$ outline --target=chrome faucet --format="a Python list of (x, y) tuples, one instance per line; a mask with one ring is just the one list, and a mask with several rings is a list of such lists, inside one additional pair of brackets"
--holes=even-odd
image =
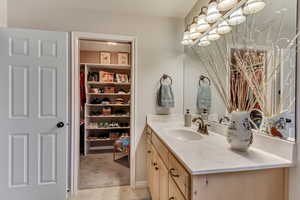
[(198, 130), (196, 130), (200, 133), (207, 135), (209, 134), (208, 131), (208, 126), (201, 117), (196, 117), (198, 118), (194, 118), (192, 121), (192, 122), (197, 124), (198, 126)]

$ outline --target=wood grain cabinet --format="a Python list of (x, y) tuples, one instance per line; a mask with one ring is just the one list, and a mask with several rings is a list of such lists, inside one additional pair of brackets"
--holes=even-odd
[(288, 200), (288, 189), (287, 185), (288, 181), (288, 169), (284, 168), (249, 171), (243, 172), (238, 172), (222, 173), (202, 175), (191, 175), (188, 171), (168, 149), (164, 142), (160, 140), (156, 133), (152, 131), (150, 127), (145, 128), (147, 137), (147, 168), (149, 188), (152, 200), (255, 200)]

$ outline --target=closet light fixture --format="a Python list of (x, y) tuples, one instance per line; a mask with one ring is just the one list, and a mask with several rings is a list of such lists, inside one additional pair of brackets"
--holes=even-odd
[(221, 11), (226, 11), (234, 7), (238, 2), (238, 0), (219, 0), (218, 6), (218, 10)]
[(221, 36), (217, 33), (217, 29), (215, 28), (209, 32), (207, 38), (208, 40), (213, 41), (220, 39)]
[(217, 33), (220, 34), (225, 34), (229, 33), (232, 29), (231, 27), (226, 20), (224, 20), (218, 25), (217, 29)]
[(207, 8), (208, 7), (204, 7), (200, 9), (202, 10), (201, 11), (197, 19), (197, 31), (199, 32), (203, 32), (207, 31), (210, 27), (210, 26), (206, 20), (206, 16), (205, 11)]
[(197, 21), (197, 17), (194, 17), (193, 22), (190, 27), (190, 35), (191, 39), (195, 40), (196, 39), (201, 35), (201, 33), (197, 31), (197, 26), (198, 28)]
[(266, 5), (266, 3), (262, 0), (248, 0), (245, 5), (244, 8), (244, 13), (248, 15), (249, 14), (254, 14), (262, 10)]
[(237, 25), (238, 25), (246, 21), (246, 17), (243, 15), (243, 11), (242, 8), (240, 8), (238, 9), (231, 14), (229, 20), (228, 19), (229, 24), (234, 26)]
[(222, 16), (218, 9), (218, 5), (216, 0), (210, 0), (208, 8), (207, 13), (206, 21), (209, 23), (214, 23)]
[(207, 36), (205, 36), (199, 41), (198, 45), (203, 47), (206, 46), (210, 45), (210, 41), (208, 40)]

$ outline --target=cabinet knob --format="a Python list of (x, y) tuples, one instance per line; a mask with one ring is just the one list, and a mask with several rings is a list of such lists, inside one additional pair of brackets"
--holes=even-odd
[(152, 151), (148, 150), (148, 154), (152, 153), (150, 152)]
[(154, 161), (153, 166), (157, 166), (157, 163), (155, 162)]
[(179, 175), (174, 173), (175, 169), (173, 168), (172, 167), (169, 171), (170, 175), (174, 177), (177, 177), (178, 179)]
[(156, 167), (155, 166), (155, 170), (158, 170), (160, 168)]
[(175, 200), (175, 198), (174, 197), (170, 197), (169, 200)]

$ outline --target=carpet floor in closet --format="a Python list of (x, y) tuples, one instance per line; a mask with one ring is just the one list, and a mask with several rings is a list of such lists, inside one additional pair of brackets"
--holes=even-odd
[(130, 170), (128, 161), (128, 157), (126, 156), (116, 161), (113, 160), (113, 153), (100, 153), (98, 154), (90, 154), (86, 156), (81, 156), (80, 159), (79, 185), (79, 189), (86, 189), (117, 186), (130, 185)]

